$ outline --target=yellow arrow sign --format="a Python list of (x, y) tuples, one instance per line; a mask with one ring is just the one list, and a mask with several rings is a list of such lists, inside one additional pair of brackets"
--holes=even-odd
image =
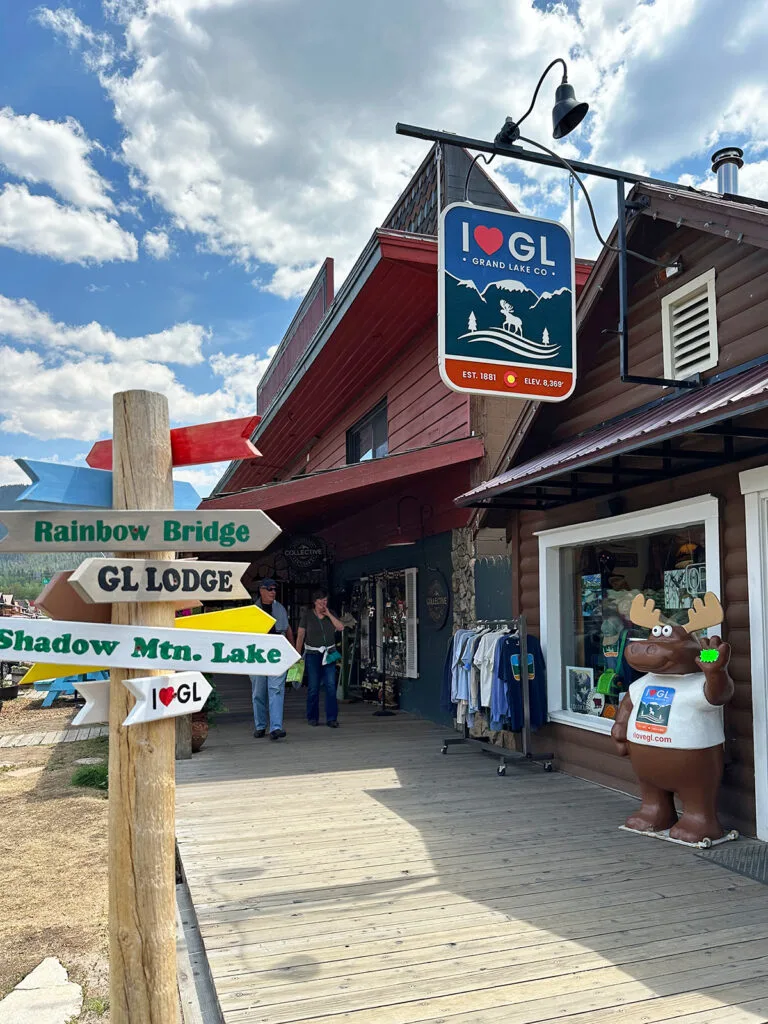
[[(269, 632), (276, 620), (265, 611), (253, 605), (194, 615), (177, 617), (174, 624), (177, 628), (229, 632), (263, 634)], [(72, 666), (35, 663), (20, 681), (20, 685), (29, 684), (40, 681), (99, 671), (103, 671), (103, 667), (85, 667), (78, 665)]]

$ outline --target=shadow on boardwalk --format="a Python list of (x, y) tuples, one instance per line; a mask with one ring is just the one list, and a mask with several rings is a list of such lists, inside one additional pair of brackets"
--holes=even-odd
[(287, 742), (254, 741), (249, 721), (223, 721), (201, 754), (178, 766), (178, 829), (179, 845), (226, 1022), (357, 1024), (583, 1022), (683, 1021), (687, 1024), (768, 1022), (768, 888), (709, 863), (690, 851), (617, 831), (633, 800), (571, 778), (527, 766), (497, 778), (493, 762), (469, 748), (453, 748), (446, 758), (438, 753), (443, 730), (405, 715), (374, 719), (369, 706), (344, 707), (340, 730), (311, 729), (302, 721), (299, 694), (288, 699)]

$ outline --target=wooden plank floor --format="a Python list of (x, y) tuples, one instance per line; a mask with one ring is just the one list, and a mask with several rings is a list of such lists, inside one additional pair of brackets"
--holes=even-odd
[(674, 1021), (689, 1024), (768, 1022), (768, 888), (698, 858), (691, 851), (617, 831), (633, 800), (560, 774), (509, 766), (506, 778), (496, 777), (494, 761), (467, 747), (453, 747), (446, 757), (438, 753), (444, 730), (402, 714), (384, 719), (372, 717), (370, 705), (343, 707), (338, 731), (305, 725), (297, 696), (288, 695), (287, 741), (254, 740), (250, 723), (225, 723), (212, 730), (204, 751), (178, 766), (177, 829), (180, 850), (226, 1024), (286, 1024), (299, 1021), (359, 1024), (529, 1024), (596, 1024)]

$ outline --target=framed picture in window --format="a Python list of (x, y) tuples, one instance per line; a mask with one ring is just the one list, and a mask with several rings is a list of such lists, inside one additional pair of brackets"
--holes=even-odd
[(568, 707), (570, 711), (583, 714), (594, 713), (590, 701), (594, 685), (594, 671), (591, 667), (573, 666), (566, 666), (566, 690), (568, 698)]

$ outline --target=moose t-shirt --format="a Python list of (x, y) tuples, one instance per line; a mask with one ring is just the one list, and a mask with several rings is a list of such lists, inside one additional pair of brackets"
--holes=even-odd
[(629, 692), (632, 708), (627, 728), (627, 740), (632, 743), (676, 749), (701, 749), (719, 745), (724, 742), (723, 709), (708, 702), (704, 694), (705, 678), (703, 672), (683, 675), (663, 675), (650, 673), (641, 677), (630, 685)]

